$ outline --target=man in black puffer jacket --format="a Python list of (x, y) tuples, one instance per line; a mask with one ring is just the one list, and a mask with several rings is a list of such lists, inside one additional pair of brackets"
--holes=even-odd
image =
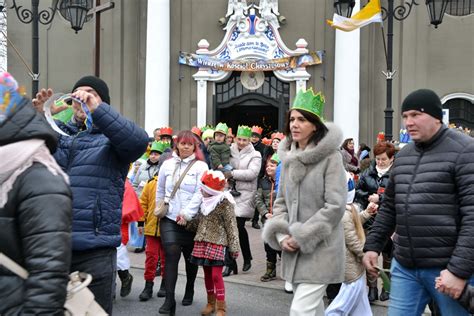
[[(0, 315), (64, 315), (63, 307), (66, 299), (66, 288), (69, 279), (68, 275), (71, 258), (71, 231), (72, 213), (71, 192), (67, 183), (67, 176), (63, 173), (51, 154), (56, 150), (57, 136), (41, 114), (36, 112), (28, 99), (14, 96), (15, 92), (11, 91), (10, 100), (17, 100), (13, 110), (6, 115), (2, 103), (0, 106), (0, 251), (29, 272), (28, 278), (23, 279), (11, 272), (0, 264)], [(4, 102), (4, 85), (0, 83), (1, 98)]]
[[(93, 126), (88, 128), (84, 123), (87, 116), (79, 102), (73, 102), (74, 118), (66, 124), (58, 123), (60, 128), (71, 137), (60, 135), (58, 148), (54, 155), (55, 159), (70, 178), (73, 195), (73, 226), (72, 245), (73, 249), (71, 271), (88, 272), (94, 279), (89, 286), (97, 301), (108, 314), (112, 314), (112, 304), (116, 274), (116, 248), (121, 244), (121, 233), (122, 203), (126, 176), (128, 172), (130, 163), (139, 158), (146, 150), (148, 143), (148, 137), (145, 131), (134, 123), (122, 116), (110, 105), (109, 89), (104, 81), (94, 76), (87, 76), (80, 79), (73, 87), (73, 96), (83, 102), (91, 113)], [(36, 107), (40, 110), (44, 102), (52, 93), (42, 89), (34, 101)], [(124, 290), (130, 289), (132, 277), (129, 273), (120, 276)]]
[[(431, 298), (437, 303), (442, 315), (469, 315), (455, 299), (460, 296), (466, 283), (474, 284), (472, 276), (474, 269), (474, 139), (456, 131), (449, 129), (442, 124), (442, 107), (438, 96), (431, 90), (422, 89), (414, 92), (407, 96), (402, 105), (402, 114), (404, 123), (414, 143), (409, 144), (400, 151), (394, 163), (381, 207), (367, 239), (364, 249), (366, 253), (363, 260), (369, 272), (373, 275), (378, 274), (376, 269), (378, 253), (383, 249), (384, 241), (393, 234), (394, 251), (391, 270), (392, 274), (389, 315), (420, 315)], [(439, 275), (442, 280), (435, 290), (435, 280)]]

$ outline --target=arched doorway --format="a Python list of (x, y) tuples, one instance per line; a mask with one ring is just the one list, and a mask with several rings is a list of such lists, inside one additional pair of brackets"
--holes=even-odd
[(220, 83), (216, 83), (214, 98), (215, 123), (220, 122), (226, 122), (230, 128), (235, 132), (237, 129), (238, 125), (258, 125), (264, 128), (263, 136), (269, 136), (270, 133), (276, 130), (282, 130), (284, 126), (284, 118), (289, 105), (289, 83), (283, 82), (274, 76), (273, 72), (265, 72), (265, 80), (262, 86), (257, 89), (252, 91), (245, 88), (240, 81), (240, 72), (235, 72), (225, 81)]
[(474, 100), (467, 98), (454, 97), (446, 100), (442, 100), (444, 109), (449, 109), (449, 123), (458, 126), (466, 127), (472, 130), (474, 129)]

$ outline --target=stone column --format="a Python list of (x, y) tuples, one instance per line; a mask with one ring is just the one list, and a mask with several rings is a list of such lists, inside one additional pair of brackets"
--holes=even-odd
[[(200, 67), (198, 72), (193, 76), (196, 81), (197, 85), (197, 121), (196, 123), (198, 127), (204, 127), (207, 123), (207, 83), (209, 79), (208, 68)], [(198, 44), (198, 48), (196, 54), (202, 55), (206, 55), (210, 52), (208, 49), (210, 45), (206, 39), (201, 39)]]
[(147, 36), (146, 59), (146, 77), (145, 100), (145, 129), (150, 136), (155, 128), (169, 125), (170, 104), (169, 100), (170, 94), (170, 0), (149, 0), (147, 12)]
[[(297, 77), (296, 82), (296, 93), (301, 90), (306, 90), (307, 88), (307, 81), (308, 81), (310, 77), (308, 73), (307, 74), (306, 69), (305, 67), (301, 67), (296, 69), (295, 77), (296, 76)], [(300, 54), (306, 54), (310, 52), (307, 48), (308, 44), (305, 39), (301, 38), (296, 42), (296, 47), (298, 48), (294, 51)]]
[(207, 81), (205, 80), (198, 80), (197, 83), (197, 93), (198, 97), (197, 102), (197, 125), (198, 127), (202, 127), (206, 125), (207, 117), (206, 118), (207, 106)]
[[(356, 30), (349, 32), (344, 32), (339, 30), (335, 30), (336, 34), (335, 51), (334, 96), (334, 122), (343, 129), (343, 138), (354, 138), (355, 144), (358, 147), (359, 139), (359, 99), (360, 57), (360, 31)], [(360, 0), (357, 0), (352, 12), (358, 12), (360, 7)]]

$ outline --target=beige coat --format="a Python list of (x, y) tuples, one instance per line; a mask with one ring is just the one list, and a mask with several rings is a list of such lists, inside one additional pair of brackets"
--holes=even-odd
[(240, 151), (239, 151), (236, 143), (231, 145), (231, 155), (230, 162), (233, 168), (232, 175), (236, 182), (236, 188), (241, 194), (240, 196), (234, 198), (236, 203), (235, 211), (236, 217), (253, 218), (255, 207), (255, 199), (254, 199), (257, 188), (258, 175), (261, 167), (261, 156), (259, 152), (255, 150), (251, 143)]
[(288, 150), (288, 138), (281, 142), (279, 147), (278, 154), (282, 161), (282, 166), (279, 191), (274, 206), (274, 215), (265, 225), (263, 231), (263, 238), (273, 249), (281, 250), (280, 244), (277, 239), (277, 234), (289, 234), (295, 239), (300, 248), (298, 252), (282, 252), (282, 277), (286, 280), (293, 283), (311, 283), (322, 284), (339, 283), (344, 280), (345, 256), (344, 236), (342, 218), (344, 214), (347, 194), (347, 183), (346, 176), (338, 146), (342, 140), (342, 132), (335, 124), (327, 123), (329, 131), (325, 137), (316, 146), (308, 145), (304, 151), (298, 150), (295, 143), (291, 144), (292, 149)]
[[(343, 282), (350, 283), (357, 280), (364, 274), (365, 270), (362, 260), (364, 254), (363, 249), (364, 244), (357, 235), (352, 217), (350, 206), (346, 206), (346, 210), (343, 217), (345, 239), (346, 249), (346, 257), (345, 278)], [(366, 222), (371, 216), (366, 210), (362, 212), (358, 213), (362, 224)]]

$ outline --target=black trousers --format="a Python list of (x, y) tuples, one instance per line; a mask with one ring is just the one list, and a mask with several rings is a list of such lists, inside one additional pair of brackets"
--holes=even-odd
[(75, 271), (84, 272), (91, 274), (93, 279), (91, 283), (88, 287), (94, 295), (97, 302), (109, 315), (112, 315), (113, 298), (115, 291), (115, 286), (117, 263), (117, 253), (116, 248), (102, 248), (84, 251), (73, 251), (70, 271), (73, 272)]
[(266, 260), (269, 262), (276, 264), (277, 262), (277, 255), (280, 254), (281, 256), (281, 251), (278, 251), (269, 246), (267, 243), (264, 243), (264, 247), (266, 254)]
[(245, 227), (245, 223), (248, 219), (249, 218), (240, 217), (236, 217), (238, 230), (239, 234), (240, 245), (244, 262), (252, 261), (252, 257), (250, 247), (248, 234)]
[(160, 231), (162, 243), (165, 253), (166, 262), (164, 275), (165, 285), (167, 296), (174, 300), (174, 296), (178, 273), (178, 267), (180, 258), (182, 253), (185, 259), (186, 274), (187, 280), (186, 287), (186, 291), (194, 291), (194, 284), (198, 270), (198, 266), (190, 262), (190, 257), (193, 250), (195, 233), (187, 231), (184, 227), (177, 224), (176, 222), (165, 217), (160, 220)]
[(255, 209), (253, 219), (252, 217), (252, 222), (258, 223), (259, 219), (259, 215), (260, 216), (258, 211), (259, 210)]

